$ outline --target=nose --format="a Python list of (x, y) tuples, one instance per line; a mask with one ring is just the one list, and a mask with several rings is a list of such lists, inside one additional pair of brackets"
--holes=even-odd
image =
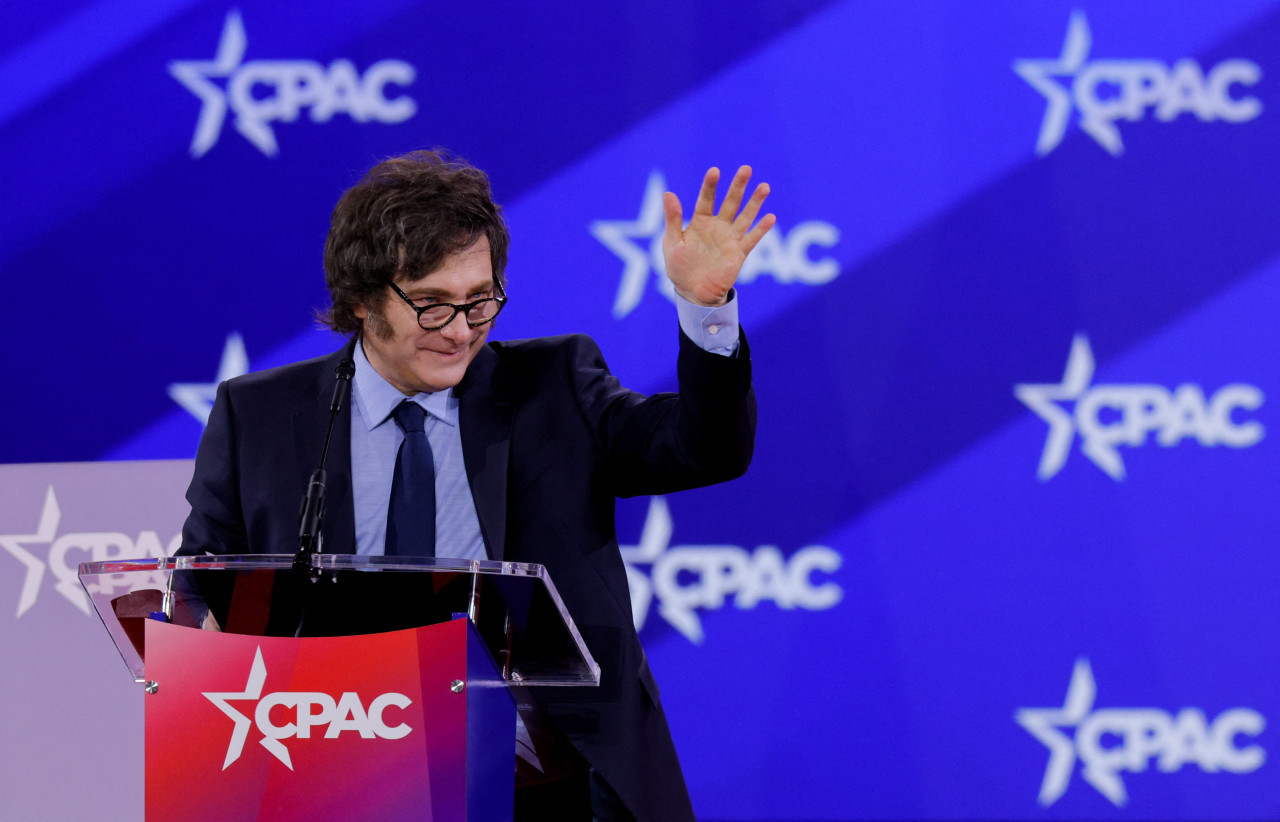
[(444, 327), (438, 329), (438, 333), (451, 342), (462, 344), (470, 342), (474, 332), (467, 323), (464, 315), (459, 311)]

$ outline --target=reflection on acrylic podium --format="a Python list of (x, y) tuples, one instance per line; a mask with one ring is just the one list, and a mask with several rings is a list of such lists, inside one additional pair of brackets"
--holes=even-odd
[(80, 579), (135, 680), (145, 687), (147, 819), (258, 820), (509, 820), (512, 816), (516, 753), (540, 766), (533, 741), (517, 731), (516, 716), (532, 710), (525, 686), (598, 686), (600, 673), (543, 567), (517, 563), (317, 554), (296, 571), (293, 555), (234, 555), (86, 563), (80, 567)]

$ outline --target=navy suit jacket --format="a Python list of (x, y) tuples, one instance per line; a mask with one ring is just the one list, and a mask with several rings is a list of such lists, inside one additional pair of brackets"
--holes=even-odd
[[(614, 497), (667, 493), (736, 478), (746, 470), (754, 446), (755, 406), (745, 334), (736, 358), (706, 353), (680, 333), (677, 394), (640, 395), (623, 388), (608, 369), (595, 342), (581, 335), (490, 343), (478, 353), (456, 390), (465, 466), (490, 559), (544, 564), (602, 672), (600, 688), (531, 688), (544, 714), (616, 791), (638, 820), (668, 821), (694, 818), (654, 681), (634, 629), (627, 581), (615, 530)], [(201, 444), (187, 497), (193, 509), (184, 527), (182, 553), (293, 553), (297, 549), (298, 507), (323, 443), (338, 362), (349, 354), (354, 341), (330, 356), (239, 377), (221, 385)], [(322, 526), (326, 553), (354, 553), (354, 511), (350, 481), (350, 402), (335, 426), (328, 461), (327, 509)]]

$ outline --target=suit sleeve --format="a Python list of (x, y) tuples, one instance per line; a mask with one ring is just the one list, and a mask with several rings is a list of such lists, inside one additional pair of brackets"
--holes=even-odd
[(572, 377), (580, 409), (593, 429), (607, 465), (605, 473), (615, 496), (627, 496), (668, 493), (725, 481), (742, 475), (752, 460), (757, 408), (751, 382), (751, 363), (745, 335), (735, 358), (703, 351), (681, 332), (677, 368), (679, 392), (645, 396), (623, 388), (609, 370), (596, 344), (583, 336), (573, 356)]

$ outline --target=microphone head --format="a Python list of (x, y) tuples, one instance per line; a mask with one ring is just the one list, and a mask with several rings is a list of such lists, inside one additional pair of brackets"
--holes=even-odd
[(336, 369), (336, 377), (340, 380), (349, 380), (353, 377), (355, 368), (353, 361), (349, 358), (345, 358), (341, 360)]

